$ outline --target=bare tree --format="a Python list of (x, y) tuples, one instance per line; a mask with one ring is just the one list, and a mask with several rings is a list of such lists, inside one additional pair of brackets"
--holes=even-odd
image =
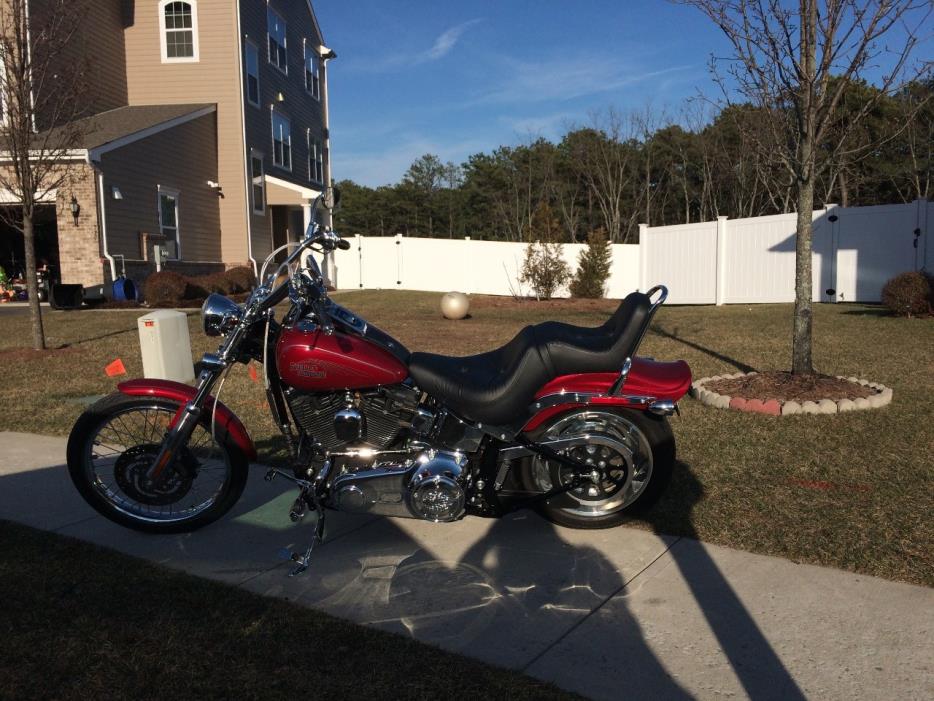
[(5, 0), (0, 6), (0, 85), (0, 185), (21, 203), (21, 218), (7, 217), (9, 223), (21, 232), (24, 240), (27, 284), (34, 348), (41, 351), (46, 346), (38, 295), (34, 232), (34, 218), (37, 206), (70, 181), (74, 174), (68, 160), (69, 151), (81, 146), (85, 125), (79, 121), (84, 114), (86, 63), (71, 50), (79, 34), (87, 4), (79, 0), (48, 0), (30, 5), (26, 0)]
[[(702, 11), (721, 28), (732, 48), (732, 57), (714, 61), (714, 70), (727, 98), (735, 93), (762, 110), (764, 127), (770, 135), (768, 146), (794, 180), (797, 213), (795, 303), (793, 331), (792, 373), (813, 374), (812, 347), (812, 216), (815, 182), (829, 159), (818, 159), (818, 152), (849, 82), (865, 75), (885, 53), (889, 63), (887, 74), (881, 78), (879, 95), (888, 94), (904, 78), (909, 57), (917, 42), (916, 31), (930, 13), (929, 0), (799, 0), (797, 10), (778, 0), (680, 0)], [(890, 31), (897, 26), (904, 34), (894, 51), (879, 45), (883, 37), (896, 35)], [(851, 117), (848, 129), (854, 129), (875, 104), (872, 99)], [(843, 133), (837, 144), (841, 150), (850, 142)], [(717, 70), (725, 64), (725, 73)]]

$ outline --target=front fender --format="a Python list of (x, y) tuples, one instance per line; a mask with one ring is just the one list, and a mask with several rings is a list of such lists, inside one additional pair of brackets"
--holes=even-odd
[[(118, 384), (118, 390), (127, 395), (157, 397), (185, 403), (194, 398), (197, 390), (193, 387), (185, 384), (167, 380), (153, 379), (135, 379)], [(218, 425), (223, 426), (236, 446), (244, 453), (249, 460), (255, 461), (257, 457), (255, 446), (245, 427), (239, 419), (225, 404), (217, 401), (215, 420)], [(214, 406), (214, 398), (209, 395), (204, 404), (209, 408)]]

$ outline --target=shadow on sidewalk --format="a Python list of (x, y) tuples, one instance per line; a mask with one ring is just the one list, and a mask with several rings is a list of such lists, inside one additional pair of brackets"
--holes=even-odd
[[(224, 520), (195, 533), (172, 536), (146, 536), (92, 517), (71, 488), (64, 466), (3, 476), (0, 480), (0, 516), (30, 524), (29, 509), (16, 507), (45, 494), (43, 508), (63, 513), (60, 532), (215, 579), (234, 583), (265, 595), (281, 597), (365, 624), (391, 630), (502, 666), (526, 670), (565, 686), (608, 698), (636, 697), (687, 698), (691, 696), (671, 675), (679, 669), (659, 655), (659, 633), (648, 642), (645, 629), (629, 603), (645, 582), (631, 592), (632, 579), (656, 559), (672, 557), (746, 693), (753, 698), (803, 698), (801, 691), (703, 545), (682, 539), (665, 553), (665, 545), (634, 530), (578, 531), (558, 528), (528, 511), (495, 521), (473, 518), (454, 524), (336, 515), (326, 543), (316, 551), (311, 569), (301, 578), (286, 578), (288, 565), (276, 560), (277, 550), (302, 548), (310, 534), (311, 524), (291, 525), (286, 514), (294, 494), (277, 487), (273, 499), (256, 469), (244, 498)], [(703, 492), (690, 467), (679, 462), (674, 484), (679, 498), (663, 502), (688, 510), (674, 520), (690, 522), (690, 511)], [(704, 646), (704, 640), (679, 639), (679, 630), (664, 630), (666, 646)], [(648, 521), (670, 519), (672, 515), (659, 512)], [(68, 510), (76, 519), (63, 518)]]

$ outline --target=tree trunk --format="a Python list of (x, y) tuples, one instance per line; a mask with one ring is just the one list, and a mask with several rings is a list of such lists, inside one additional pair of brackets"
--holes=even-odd
[(812, 178), (799, 183), (797, 202), (795, 301), (793, 331), (792, 373), (798, 375), (813, 374), (812, 349), (812, 220), (814, 182)]
[(33, 336), (33, 349), (42, 350), (46, 348), (38, 291), (38, 283), (34, 243), (34, 230), (32, 213), (27, 213), (24, 207), (23, 216), (23, 231), (25, 254), (28, 303), (30, 313)]

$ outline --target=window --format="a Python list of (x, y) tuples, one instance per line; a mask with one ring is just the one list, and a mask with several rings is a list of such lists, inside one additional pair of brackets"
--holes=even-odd
[(250, 103), (256, 106), (260, 106), (259, 73), (259, 62), (258, 47), (253, 43), (248, 41), (245, 48), (246, 62), (246, 78), (247, 98)]
[(306, 89), (315, 99), (320, 99), (320, 92), (319, 57), (316, 51), (306, 44), (304, 49), (305, 53), (305, 72), (304, 76)]
[(263, 161), (263, 154), (254, 150), (251, 153), (251, 175), (252, 195), (253, 211), (257, 214), (265, 214), (265, 187)]
[(267, 6), (268, 43), (269, 57), (269, 62), (276, 66), (282, 71), (287, 73), (286, 30), (286, 22), (274, 11)]
[(178, 217), (179, 199), (179, 192), (159, 186), (158, 197), (160, 232), (165, 238), (169, 249), (169, 256), (179, 260), (180, 254)]
[(323, 184), (324, 179), (323, 158), (323, 149), (322, 144), (318, 139), (311, 138), (309, 129), (308, 148), (309, 146), (309, 179), (314, 182)]
[(273, 110), (272, 115), (273, 147), (273, 164), (280, 167), (291, 170), (291, 140), (290, 123), (288, 119)]
[(197, 16), (197, 3), (193, 0), (187, 2), (162, 0), (159, 4), (162, 58), (162, 62), (195, 62), (199, 60)]

